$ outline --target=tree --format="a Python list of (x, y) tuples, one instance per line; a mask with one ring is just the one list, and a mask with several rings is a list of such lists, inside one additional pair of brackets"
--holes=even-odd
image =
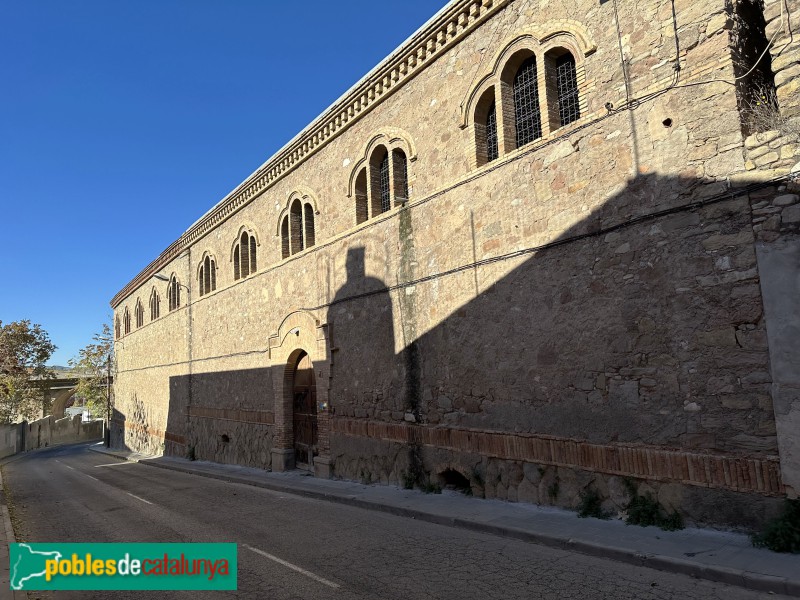
[(84, 399), (93, 417), (108, 418), (107, 412), (110, 407), (110, 377), (113, 370), (113, 339), (111, 327), (107, 324), (103, 324), (102, 331), (93, 336), (93, 342), (81, 349), (77, 358), (70, 359), (69, 363), (78, 379), (77, 383), (75, 395)]
[(52, 343), (46, 331), (38, 324), (32, 325), (29, 320), (21, 320), (4, 325), (0, 322), (0, 423), (12, 423), (24, 419), (34, 418), (42, 407), (42, 387), (35, 384), (35, 379), (46, 379), (50, 376), (46, 369), (45, 363), (49, 360), (56, 348)]

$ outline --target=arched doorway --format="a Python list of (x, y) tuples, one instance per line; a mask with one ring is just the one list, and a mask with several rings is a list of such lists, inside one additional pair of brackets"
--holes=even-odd
[(292, 380), (293, 418), (293, 430), (295, 461), (297, 468), (310, 470), (314, 468), (313, 459), (318, 452), (317, 441), (318, 437), (316, 387), (312, 361), (307, 353), (301, 352), (297, 359)]

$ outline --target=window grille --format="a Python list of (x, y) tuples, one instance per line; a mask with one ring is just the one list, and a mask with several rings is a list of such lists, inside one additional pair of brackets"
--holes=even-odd
[(295, 200), (291, 205), (289, 217), (290, 217), (291, 241), (291, 255), (304, 250), (303, 221), (303, 211), (301, 203), (299, 200)]
[(139, 328), (143, 326), (144, 322), (144, 310), (142, 305), (141, 300), (137, 299), (137, 302), (135, 310), (135, 315), (136, 327)]
[(305, 244), (307, 248), (315, 245), (315, 232), (314, 211), (312, 206), (309, 202), (304, 205), (304, 222)]
[(535, 56), (532, 56), (522, 63), (515, 76), (513, 84), (516, 130), (516, 144), (518, 148), (542, 136), (540, 108), (537, 83), (537, 69)]
[(498, 136), (496, 110), (495, 102), (492, 103), (488, 110), (486, 122), (486, 132), (487, 162), (490, 162), (498, 158)]
[(389, 156), (387, 151), (379, 165), (380, 198), (381, 202), (381, 212), (387, 212), (391, 208), (390, 197), (389, 166)]
[(394, 196), (396, 202), (405, 202), (408, 198), (408, 168), (406, 154), (400, 149), (395, 149), (392, 153), (394, 168)]
[(240, 262), (241, 276), (242, 278), (247, 277), (250, 273), (250, 254), (248, 250), (249, 248), (249, 237), (246, 232), (242, 232), (240, 240)]
[(152, 321), (160, 317), (160, 297), (154, 287), (151, 292), (150, 301), (150, 309), (151, 321)]
[(282, 255), (282, 259), (288, 258), (290, 255), (289, 223), (288, 216), (285, 216), (282, 222), (281, 229)]
[(560, 125), (563, 126), (573, 122), (580, 118), (580, 112), (578, 92), (576, 66), (574, 57), (568, 52), (556, 59), (556, 79)]

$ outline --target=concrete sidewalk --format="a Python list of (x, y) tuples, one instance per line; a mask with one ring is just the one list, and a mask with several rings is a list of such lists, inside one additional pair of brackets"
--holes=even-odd
[(662, 570), (675, 572), (761, 591), (800, 596), (800, 556), (778, 553), (752, 547), (747, 535), (694, 528), (673, 532), (666, 532), (654, 527), (628, 526), (619, 520), (582, 519), (566, 510), (493, 500), (482, 500), (447, 491), (440, 494), (427, 494), (414, 490), (404, 490), (395, 486), (367, 485), (345, 481), (318, 479), (298, 471), (278, 473), (243, 467), (165, 457), (154, 457), (93, 445), (91, 450), (147, 465), (189, 473), (388, 513), (401, 516), (513, 538)]

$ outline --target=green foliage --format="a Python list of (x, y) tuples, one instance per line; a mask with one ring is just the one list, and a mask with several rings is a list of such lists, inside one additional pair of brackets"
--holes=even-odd
[(590, 488), (580, 492), (580, 502), (578, 506), (578, 516), (582, 518), (591, 517), (607, 520), (612, 515), (602, 509), (602, 498), (597, 490)]
[(425, 493), (430, 494), (430, 493), (437, 494), (441, 494), (443, 488), (439, 484), (434, 482), (430, 480), (425, 481), (421, 486), (421, 490)]
[(783, 513), (778, 517), (767, 524), (763, 532), (752, 536), (752, 542), (754, 546), (767, 548), (776, 552), (800, 554), (800, 499), (786, 499)]
[(76, 390), (76, 396), (84, 400), (94, 418), (106, 418), (110, 403), (110, 395), (109, 379), (114, 371), (113, 342), (111, 327), (107, 324), (103, 324), (102, 331), (93, 336), (93, 342), (81, 349), (77, 358), (73, 358), (69, 362), (79, 380)]
[(45, 365), (56, 348), (52, 343), (46, 331), (38, 324), (33, 324), (28, 320), (21, 320), (4, 325), (0, 321), (0, 423), (11, 423), (35, 417), (42, 406), (42, 386), (36, 384), (35, 380), (45, 380), (51, 377)]
[(403, 471), (401, 476), (402, 480), (403, 488), (409, 490), (414, 488), (415, 478), (413, 474), (409, 471)]
[(625, 479), (625, 485), (631, 499), (626, 508), (627, 514), (626, 524), (644, 526), (656, 526), (667, 531), (679, 530), (684, 528), (683, 520), (680, 514), (674, 511), (669, 514), (651, 493), (647, 493), (643, 496), (639, 495), (634, 484), (630, 479)]

